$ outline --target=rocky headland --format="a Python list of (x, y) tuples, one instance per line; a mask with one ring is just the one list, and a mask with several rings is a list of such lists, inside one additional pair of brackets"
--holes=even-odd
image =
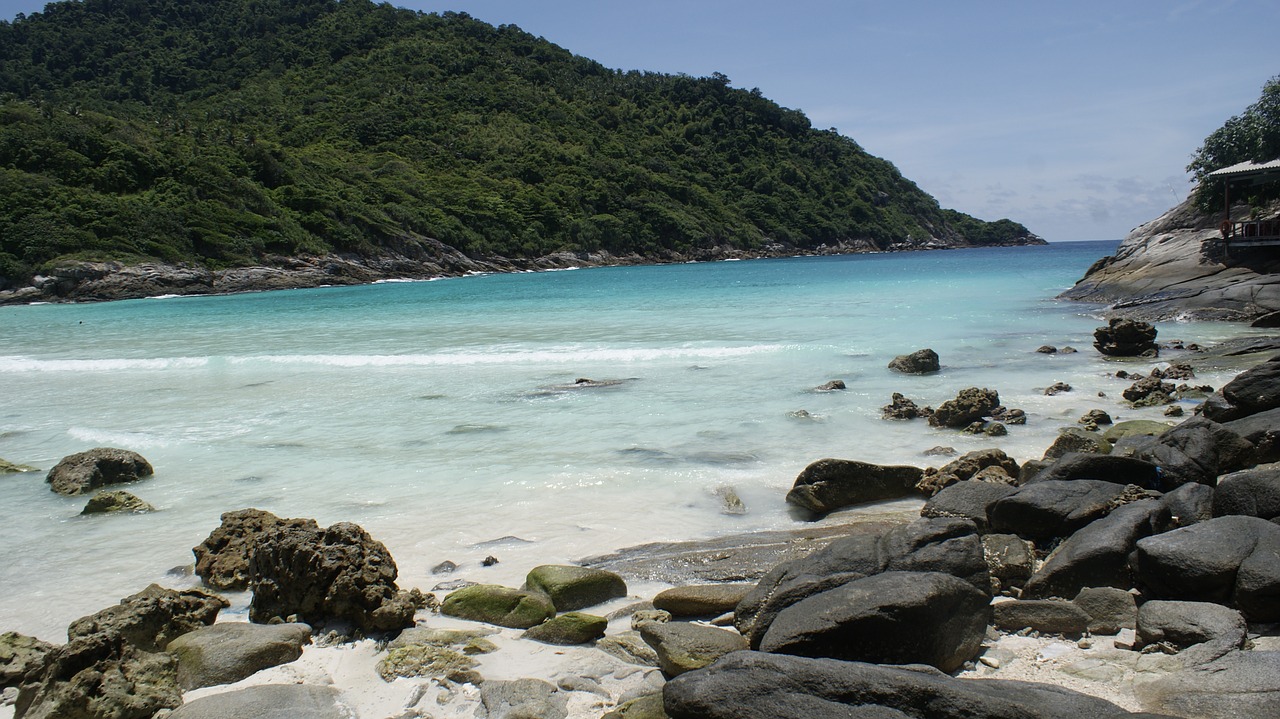
[[(1096, 262), (1077, 283), (1060, 298), (1109, 304), (1109, 314), (1153, 321), (1181, 319), (1202, 320), (1251, 321), (1280, 310), (1280, 248), (1268, 247), (1226, 250), (1220, 229), (1222, 212), (1204, 213), (1190, 198), (1158, 218), (1136, 228), (1124, 240), (1115, 253)], [(1280, 203), (1272, 203), (1260, 209), (1237, 204), (1230, 213), (1233, 221), (1274, 219), (1280, 216)]]

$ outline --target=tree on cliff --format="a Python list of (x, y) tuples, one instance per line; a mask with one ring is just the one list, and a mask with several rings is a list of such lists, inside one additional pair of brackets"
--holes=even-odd
[[(1203, 145), (1194, 153), (1187, 170), (1193, 173), (1199, 184), (1196, 191), (1196, 201), (1203, 209), (1210, 210), (1220, 207), (1223, 200), (1223, 183), (1209, 181), (1208, 173), (1245, 161), (1266, 162), (1280, 158), (1280, 75), (1272, 78), (1264, 85), (1260, 98), (1240, 115), (1232, 117), (1221, 127), (1206, 138)], [(1248, 188), (1253, 194), (1244, 199), (1256, 204), (1280, 197), (1280, 182)]]

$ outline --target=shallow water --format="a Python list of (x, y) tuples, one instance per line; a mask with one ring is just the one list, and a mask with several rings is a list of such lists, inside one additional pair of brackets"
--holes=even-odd
[[(1040, 456), (1059, 428), (1095, 406), (1124, 418), (1160, 418), (1160, 409), (1130, 411), (1117, 405), (1125, 383), (1105, 375), (1118, 367), (1149, 369), (1152, 364), (1105, 361), (1090, 348), (1098, 307), (1052, 300), (1115, 243), (1073, 243), (1039, 247), (595, 269), (223, 296), (0, 308), (0, 457), (49, 469), (60, 457), (98, 445), (139, 450), (157, 468), (155, 477), (127, 488), (161, 510), (148, 515), (81, 517), (84, 500), (51, 494), (40, 473), (1, 477), (0, 627), (59, 640), (67, 623), (156, 581), (178, 587), (191, 581), (165, 572), (193, 561), (189, 549), (216, 527), (222, 512), (251, 506), (328, 523), (353, 520), (389, 546), (399, 565), (402, 585), (432, 588), (430, 568), (447, 559), (462, 565), (455, 577), (518, 584), (533, 564), (574, 559), (641, 542), (682, 539), (791, 525), (783, 497), (801, 468), (822, 456), (929, 465), (920, 452), (939, 444), (966, 450), (996, 444), (1021, 460)], [(895, 390), (933, 406), (974, 385), (996, 388), (1007, 406), (1026, 409), (1030, 422), (993, 441), (878, 417)], [(885, 369), (892, 356), (929, 346), (941, 354), (944, 371), (928, 377), (906, 377)], [(1209, 342), (1246, 332), (1235, 325), (1160, 325), (1161, 337)], [(723, 514), (717, 488), (733, 486), (749, 509), (742, 517)], [(1041, 344), (1078, 347), (1075, 355), (1035, 354)], [(1058, 380), (1076, 391), (1048, 398), (1041, 390)], [(812, 391), (832, 378), (848, 383), (844, 392)], [(498, 556), (500, 565), (478, 568), (485, 555)]]

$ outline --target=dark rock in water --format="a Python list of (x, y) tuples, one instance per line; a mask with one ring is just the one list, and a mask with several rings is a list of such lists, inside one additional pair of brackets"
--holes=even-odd
[(833, 380), (815, 388), (815, 391), (821, 392), (825, 392), (843, 390), (847, 389), (845, 382), (842, 380)]
[(284, 716), (281, 709), (286, 708), (288, 719), (348, 719), (354, 714), (340, 702), (339, 691), (332, 687), (303, 684), (266, 684), (198, 698), (180, 707), (166, 717), (170, 719), (278, 719)]
[(931, 416), (932, 410), (928, 408), (921, 408), (913, 401), (898, 393), (893, 393), (890, 404), (881, 408), (882, 419), (899, 420), (908, 420)]
[(236, 682), (263, 669), (294, 661), (301, 656), (303, 646), (311, 642), (311, 628), (304, 624), (259, 625), (239, 622), (228, 622), (200, 628), (182, 635), (168, 644), (166, 651), (178, 658), (178, 682), (184, 691), (205, 687)]
[(1268, 622), (1280, 620), (1280, 543), (1280, 526), (1259, 518), (1232, 515), (1220, 517), (1138, 541), (1134, 564), (1137, 581), (1155, 598), (1231, 603), (1253, 622)]
[(447, 596), (441, 606), (441, 614), (518, 629), (526, 629), (537, 625), (554, 616), (556, 610), (549, 597), (540, 592), (513, 589), (496, 585), (472, 585), (455, 591)]
[(892, 571), (861, 578), (806, 598), (779, 612), (762, 638), (759, 649), (766, 652), (870, 662), (881, 664), (928, 664), (950, 673), (974, 658), (985, 635), (988, 618), (989, 594), (954, 576), (937, 572), (902, 572)]
[(870, 502), (909, 496), (915, 493), (916, 483), (921, 479), (922, 469), (909, 466), (884, 466), (851, 460), (823, 459), (812, 463), (800, 473), (786, 497), (788, 503), (819, 515), (825, 514), (840, 508)]
[(1055, 382), (1043, 391), (1046, 396), (1053, 396), (1058, 394), (1072, 391), (1071, 385), (1063, 382)]
[(301, 526), (276, 526), (266, 530), (258, 541), (249, 561), (248, 569), (253, 597), (249, 612), (251, 621), (263, 623), (296, 615), (302, 621), (315, 626), (332, 621), (348, 623), (361, 632), (395, 631), (413, 625), (414, 603), (407, 592), (400, 592), (396, 587), (397, 567), (385, 546), (355, 524), (342, 522), (323, 529)]
[(855, 579), (887, 571), (940, 571), (959, 577), (985, 593), (990, 589), (990, 579), (981, 543), (973, 523), (959, 519), (921, 519), (909, 524), (896, 526), (881, 534), (856, 535), (837, 540), (808, 556), (779, 564), (767, 573), (737, 607), (734, 623), (756, 648), (776, 615), (784, 609), (808, 597), (836, 587)]
[(1274, 717), (1280, 700), (1280, 651), (1233, 651), (1213, 661), (1162, 677), (1153, 681), (1135, 684), (1135, 691), (1144, 709), (1176, 716), (1204, 719), (1239, 719), (1245, 717)]
[(431, 570), (431, 574), (436, 575), (449, 574), (455, 571), (458, 565), (451, 561), (447, 560), (434, 566)]
[(936, 446), (926, 450), (922, 454), (925, 456), (954, 456), (958, 453), (953, 447), (945, 446)]
[(498, 564), (499, 560), (495, 557), (491, 555), (484, 557), (480, 564), (484, 567), (489, 567)]
[(1136, 407), (1158, 406), (1168, 404), (1174, 401), (1172, 395), (1175, 391), (1175, 386), (1171, 383), (1166, 383), (1155, 377), (1147, 377), (1139, 380), (1122, 392), (1122, 396)]
[(1078, 352), (1078, 350), (1071, 346), (1064, 346), (1060, 351), (1060, 353), (1065, 354), (1073, 354)]
[(1240, 612), (1217, 604), (1200, 602), (1150, 600), (1139, 607), (1137, 617), (1137, 635), (1141, 644), (1147, 645), (1167, 642), (1180, 649), (1204, 642), (1222, 642), (1235, 648), (1241, 648), (1244, 644), (1247, 632), (1246, 622)]
[(655, 609), (663, 610), (678, 618), (716, 616), (733, 611), (737, 605), (756, 585), (743, 583), (723, 583), (682, 586), (664, 590), (654, 597), (653, 604)]
[(141, 455), (127, 450), (111, 448), (97, 448), (65, 457), (49, 471), (46, 480), (53, 492), (64, 495), (80, 495), (106, 485), (132, 482), (153, 474), (153, 468)]
[(1183, 363), (1173, 363), (1163, 370), (1158, 368), (1152, 370), (1151, 375), (1153, 377), (1170, 380), (1187, 380), (1196, 378), (1194, 370), (1191, 365)]
[(1091, 523), (1068, 537), (1046, 560), (1037, 572), (1027, 582), (1022, 595), (1030, 598), (1043, 597), (1071, 598), (1087, 587), (1111, 587), (1127, 589), (1134, 585), (1128, 561), (1137, 541), (1151, 534), (1150, 518), (1160, 505), (1154, 500), (1145, 500), (1119, 506), (1107, 516)]
[(132, 494), (121, 490), (99, 492), (92, 497), (81, 512), (83, 514), (115, 513), (142, 513), (155, 511), (155, 507)]
[(1280, 461), (1280, 407), (1250, 415), (1239, 419), (1223, 422), (1224, 427), (1255, 445), (1256, 459), (1259, 463), (1266, 463)]
[(1027, 419), (1025, 411), (1021, 409), (1009, 409), (1002, 407), (997, 407), (992, 412), (993, 419), (1008, 425), (1025, 425)]
[(926, 374), (940, 371), (939, 355), (931, 349), (922, 349), (907, 355), (898, 356), (887, 365), (889, 369), (908, 374)]
[(609, 621), (605, 618), (580, 612), (567, 612), (526, 630), (521, 637), (547, 644), (567, 646), (586, 644), (604, 636)]
[(1104, 700), (1046, 684), (996, 680), (973, 681), (953, 678), (937, 672), (864, 663), (739, 651), (702, 670), (687, 673), (669, 682), (664, 689), (664, 707), (671, 719), (777, 719), (781, 717), (803, 717), (807, 719), (906, 719), (913, 716), (934, 719), (1119, 719), (1130, 714)]
[(978, 481), (962, 481), (949, 486), (927, 500), (921, 511), (921, 517), (953, 517), (967, 519), (974, 522), (979, 532), (985, 533), (989, 530), (987, 511), (991, 504), (1018, 491), (1012, 484)]
[(1171, 424), (1149, 420), (1131, 420), (1117, 423), (1103, 433), (1104, 438), (1114, 445), (1123, 439), (1131, 437), (1148, 437), (1159, 436), (1172, 428)]
[(1167, 417), (1184, 417), (1185, 411), (1181, 405), (1171, 405), (1164, 410), (1163, 414)]
[(1109, 454), (1112, 447), (1099, 433), (1075, 427), (1067, 427), (1062, 429), (1053, 443), (1045, 452), (1043, 456), (1045, 460), (1058, 459), (1069, 453)]
[(1108, 326), (1097, 328), (1094, 333), (1095, 340), (1094, 346), (1100, 353), (1110, 356), (1155, 356), (1158, 351), (1156, 340), (1157, 331), (1150, 323), (1124, 318), (1114, 318), (1109, 321)]
[(29, 465), (13, 463), (0, 458), (0, 474), (20, 473), (40, 471), (37, 468)]
[[(1261, 363), (1245, 371), (1222, 387), (1222, 397), (1244, 416), (1280, 407), (1280, 362), (1272, 361)], [(1213, 415), (1205, 414), (1213, 420)]]
[(1137, 607), (1134, 595), (1128, 591), (1113, 587), (1087, 587), (1082, 589), (1072, 601), (1077, 606), (1084, 610), (1090, 617), (1088, 631), (1093, 634), (1114, 634), (1125, 628), (1132, 629), (1136, 628), (1137, 616)]
[(1021, 587), (1032, 574), (1035, 562), (1034, 544), (1013, 534), (987, 534), (982, 537), (984, 555), (991, 577), (999, 581), (1002, 588)]
[(260, 540), (269, 530), (279, 527), (296, 527), (310, 529), (319, 529), (314, 519), (282, 519), (269, 512), (249, 508), (221, 514), (221, 525), (192, 550), (196, 560), (195, 572), (210, 588), (237, 591), (247, 590), (249, 583), (248, 563), (251, 555)]
[(161, 709), (173, 709), (182, 703), (175, 658), (163, 651), (172, 640), (188, 632), (213, 623), (227, 601), (197, 590), (178, 591), (153, 585), (115, 605), (70, 624), (67, 643), (48, 652), (42, 669), (29, 675), (19, 694), (17, 715), (28, 719), (149, 717)]
[(1270, 520), (1280, 516), (1280, 466), (1252, 468), (1219, 477), (1216, 489), (1212, 492), (1212, 516), (1239, 515), (1251, 516)]
[(627, 596), (627, 586), (622, 577), (613, 572), (599, 569), (568, 565), (543, 565), (534, 568), (527, 574), (524, 589), (545, 594), (550, 598), (557, 611), (563, 612), (581, 609), (597, 605), (615, 598)]
[(1028, 629), (1044, 633), (1071, 635), (1078, 635), (1087, 631), (1090, 620), (1088, 613), (1070, 601), (1032, 600), (999, 601), (992, 605), (992, 624), (999, 629), (1012, 632)]
[(994, 390), (972, 387), (961, 390), (955, 399), (942, 403), (929, 419), (931, 426), (955, 428), (962, 428), (991, 414), (994, 409), (1000, 405), (998, 393)]
[(1105, 411), (1100, 409), (1092, 409), (1085, 413), (1078, 421), (1079, 424), (1109, 425), (1113, 423), (1111, 416)]
[(993, 532), (1012, 533), (1030, 539), (1041, 540), (1068, 536), (1111, 511), (1115, 502), (1125, 491), (1125, 486), (1106, 481), (1082, 479), (1070, 481), (1052, 480), (1040, 481), (1038, 477), (1036, 482), (1023, 486), (1009, 496), (998, 500), (990, 506), (988, 519)]
[(0, 689), (20, 686), (28, 674), (43, 668), (46, 655), (55, 647), (36, 638), (12, 632), (0, 633)]
[(1152, 534), (1158, 534), (1211, 519), (1215, 492), (1213, 487), (1196, 483), (1188, 483), (1160, 497), (1158, 510), (1151, 517)]
[(1037, 353), (1048, 354), (1055, 354), (1059, 351), (1056, 347), (1049, 345), (1043, 345), (1036, 350)]
[(1176, 487), (1189, 482), (1196, 482), (1213, 485), (1218, 476), (1255, 465), (1256, 452), (1253, 445), (1222, 425), (1202, 417), (1196, 417), (1182, 423), (1161, 435), (1134, 456), (1159, 466), (1162, 488)]
[(1123, 456), (1082, 452), (1068, 452), (1036, 476), (1032, 482), (1037, 483), (1048, 481), (1069, 481), (1086, 479), (1105, 481), (1123, 485), (1131, 484), (1146, 488), (1155, 488), (1161, 485), (1162, 473), (1156, 465), (1147, 461)]
[(707, 666), (724, 656), (747, 648), (746, 640), (735, 632), (708, 626), (683, 622), (647, 622), (640, 625), (638, 629), (642, 638), (656, 652), (660, 668), (669, 678)]
[[(1001, 449), (989, 448), (969, 452), (938, 469), (926, 469), (916, 487), (919, 492), (928, 496), (934, 495), (944, 488), (956, 483), (972, 479), (985, 470), (996, 467), (1008, 479), (1000, 480), (1011, 485), (1019, 475), (1020, 466)], [(993, 479), (992, 475), (987, 474), (987, 480)]]

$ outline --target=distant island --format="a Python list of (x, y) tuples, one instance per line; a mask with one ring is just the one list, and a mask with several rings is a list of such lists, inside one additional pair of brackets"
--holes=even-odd
[(1034, 244), (1044, 241), (1010, 219), (987, 222), (941, 206), (891, 165), (835, 131), (815, 129), (802, 112), (781, 107), (755, 90), (734, 89), (725, 76), (697, 77), (609, 69), (510, 25), (495, 27), (460, 13), (426, 14), (361, 0), (209, 0), (198, 2), (87, 0), (49, 4), (43, 12), (0, 23), (0, 301), (87, 299), (328, 284), (562, 266)]

